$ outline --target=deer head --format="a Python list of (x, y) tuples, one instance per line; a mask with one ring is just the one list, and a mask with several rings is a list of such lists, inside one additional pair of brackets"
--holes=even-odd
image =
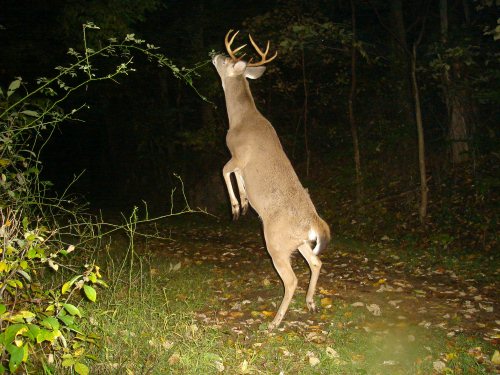
[(229, 30), (225, 37), (225, 44), (229, 57), (222, 55), (214, 56), (213, 63), (224, 84), (225, 79), (229, 77), (243, 77), (253, 79), (257, 79), (264, 73), (265, 69), (264, 64), (268, 63), (276, 58), (277, 52), (271, 57), (267, 58), (270, 46), (270, 42), (268, 41), (265, 51), (262, 51), (254, 41), (250, 34), (249, 36), (250, 42), (262, 59), (254, 63), (252, 57), (248, 62), (241, 59), (247, 54), (244, 54), (239, 57), (236, 56), (237, 53), (247, 46), (245, 44), (240, 46), (233, 50), (231, 46), (239, 32), (237, 31), (230, 37), (234, 30)]

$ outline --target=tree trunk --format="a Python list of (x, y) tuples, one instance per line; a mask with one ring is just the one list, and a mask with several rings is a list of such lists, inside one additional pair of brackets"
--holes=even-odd
[(420, 178), (420, 197), (419, 216), (421, 223), (424, 223), (427, 215), (428, 192), (426, 172), (425, 149), (425, 143), (422, 118), (419, 91), (416, 73), (416, 44), (413, 47), (411, 58), (411, 79), (414, 98), (415, 114), (415, 118), (417, 130), (418, 142), (418, 154)]
[[(451, 159), (454, 164), (459, 164), (468, 160), (469, 156), (469, 145), (468, 141), (469, 135), (468, 127), (469, 128), (467, 112), (469, 108), (469, 102), (466, 90), (459, 88), (460, 85), (458, 81), (462, 79), (463, 63), (456, 61), (450, 65), (450, 70), (444, 69), (442, 76), (442, 81), (444, 100), (447, 106), (448, 118), (448, 137), (451, 149)], [(444, 48), (448, 42), (448, 13), (447, 0), (439, 0), (441, 35), (441, 41)]]
[(308, 93), (307, 80), (305, 66), (305, 61), (304, 46), (302, 45), (301, 53), (302, 75), (303, 80), (304, 100), (303, 114), (304, 128), (304, 137), (306, 157), (306, 176), (309, 177), (310, 161), (310, 153), (308, 135)]
[(393, 57), (391, 67), (394, 82), (399, 82), (401, 86), (398, 89), (397, 97), (395, 99), (396, 105), (400, 110), (400, 118), (409, 125), (413, 126), (415, 120), (412, 105), (412, 87), (409, 77), (410, 73), (409, 50), (407, 41), (403, 10), (402, 4), (402, 0), (390, 0), (391, 12), (391, 31), (393, 35)]
[(362, 179), (360, 155), (357, 124), (354, 111), (354, 105), (356, 97), (357, 82), (356, 69), (357, 58), (356, 45), (356, 17), (354, 0), (351, 0), (352, 24), (352, 34), (351, 57), (351, 84), (348, 102), (349, 119), (352, 137), (353, 145), (355, 167), (356, 179), (356, 201), (359, 207), (363, 199), (363, 192)]

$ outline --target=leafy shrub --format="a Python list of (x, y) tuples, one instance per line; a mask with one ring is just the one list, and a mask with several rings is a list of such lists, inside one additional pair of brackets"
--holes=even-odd
[[(66, 113), (61, 108), (61, 104), (76, 90), (98, 81), (115, 80), (117, 76), (132, 73), (132, 52), (142, 53), (161, 67), (166, 67), (177, 77), (192, 85), (194, 70), (178, 69), (167, 57), (155, 52), (156, 47), (129, 34), (121, 43), (113, 39), (108, 44), (96, 50), (87, 46), (86, 30), (99, 28), (90, 23), (83, 25), (84, 52), (69, 49), (68, 53), (74, 62), (66, 66), (58, 66), (56, 76), (52, 78), (39, 78), (34, 91), (28, 91), (21, 78), (16, 78), (5, 91), (0, 88), (0, 327), (0, 373), (42, 368), (45, 374), (53, 374), (59, 367), (71, 368), (72, 373), (89, 374), (89, 367), (84, 363), (93, 358), (88, 348), (98, 344), (99, 336), (83, 329), (82, 321), (85, 317), (84, 300), (96, 301), (97, 295), (96, 286), (106, 286), (98, 266), (89, 261), (87, 250), (96, 248), (102, 235), (99, 225), (89, 219), (78, 205), (64, 193), (58, 197), (50, 193), (50, 182), (40, 180), (41, 165), (38, 155), (56, 127), (73, 117), (85, 104)], [(97, 59), (113, 59), (111, 72), (93, 67)]]
[[(81, 360), (86, 356), (87, 346), (94, 344), (98, 336), (83, 331), (79, 325), (82, 315), (82, 309), (73, 304), (81, 290), (90, 301), (95, 301), (96, 297), (95, 285), (106, 285), (101, 279), (98, 266), (89, 263), (83, 267), (83, 271), (61, 285), (53, 280), (45, 275), (47, 266), (54, 272), (65, 266), (66, 258), (76, 248), (71, 244), (66, 249), (59, 248), (62, 244), (58, 239), (54, 240), (55, 230), (50, 230), (40, 222), (30, 223), (26, 216), (21, 218), (20, 213), (9, 209), (0, 209), (1, 220), (0, 235), (4, 243), (1, 249), (0, 274), (1, 278), (0, 293), (3, 301), (0, 305), (1, 323), (0, 346), (3, 351), (2, 360), (12, 373), (32, 356), (32, 362), (40, 362), (47, 373), (51, 373), (52, 364), (59, 361), (62, 366), (73, 366), (77, 374), (88, 374), (88, 368)], [(4, 372), (3, 364), (0, 371)]]

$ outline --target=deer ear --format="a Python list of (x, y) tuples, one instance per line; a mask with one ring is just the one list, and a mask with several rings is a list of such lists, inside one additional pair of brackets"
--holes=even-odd
[(245, 72), (245, 76), (248, 78), (252, 79), (256, 79), (262, 76), (262, 75), (266, 69), (266, 67), (264, 66), (260, 66), (256, 67), (247, 67)]
[(239, 61), (235, 63), (233, 68), (235, 73), (240, 74), (242, 74), (245, 70), (247, 66), (247, 63), (243, 61)]

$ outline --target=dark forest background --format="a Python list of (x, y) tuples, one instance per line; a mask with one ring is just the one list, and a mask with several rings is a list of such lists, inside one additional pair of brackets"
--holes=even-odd
[(0, 1), (0, 85), (6, 88), (15, 76), (32, 85), (38, 76), (53, 76), (55, 66), (68, 62), (67, 48), (82, 48), (82, 23), (91, 21), (101, 27), (89, 36), (90, 45), (102, 45), (110, 37), (133, 33), (157, 46), (180, 67), (191, 67), (202, 62), (194, 85), (205, 101), (188, 85), (138, 55), (134, 60), (136, 72), (113, 82), (91, 85), (63, 105), (66, 111), (85, 102), (89, 109), (79, 113), (80, 120), (62, 124), (42, 152), (43, 177), (53, 182), (55, 190), (64, 189), (81, 171), (86, 171), (72, 187), (74, 192), (83, 193), (95, 208), (124, 209), (145, 200), (156, 214), (170, 210), (170, 191), (176, 184), (175, 172), (182, 177), (190, 203), (227, 218), (230, 212), (220, 172), (229, 155), (224, 143), (227, 123), (222, 87), (208, 55), (212, 50), (223, 51), (223, 37), (229, 29), (240, 29), (243, 36), (250, 33), (262, 44), (269, 39), (278, 56), (260, 80), (250, 83), (258, 107), (275, 127), (286, 151), (322, 215), (327, 218), (335, 234), (395, 239), (440, 247), (490, 251), (497, 246), (500, 82), (498, 7), (494, 1), (451, 0), (247, 1), (230, 2), (215, 0), (179, 1), (158, 0), (46, 1)]

